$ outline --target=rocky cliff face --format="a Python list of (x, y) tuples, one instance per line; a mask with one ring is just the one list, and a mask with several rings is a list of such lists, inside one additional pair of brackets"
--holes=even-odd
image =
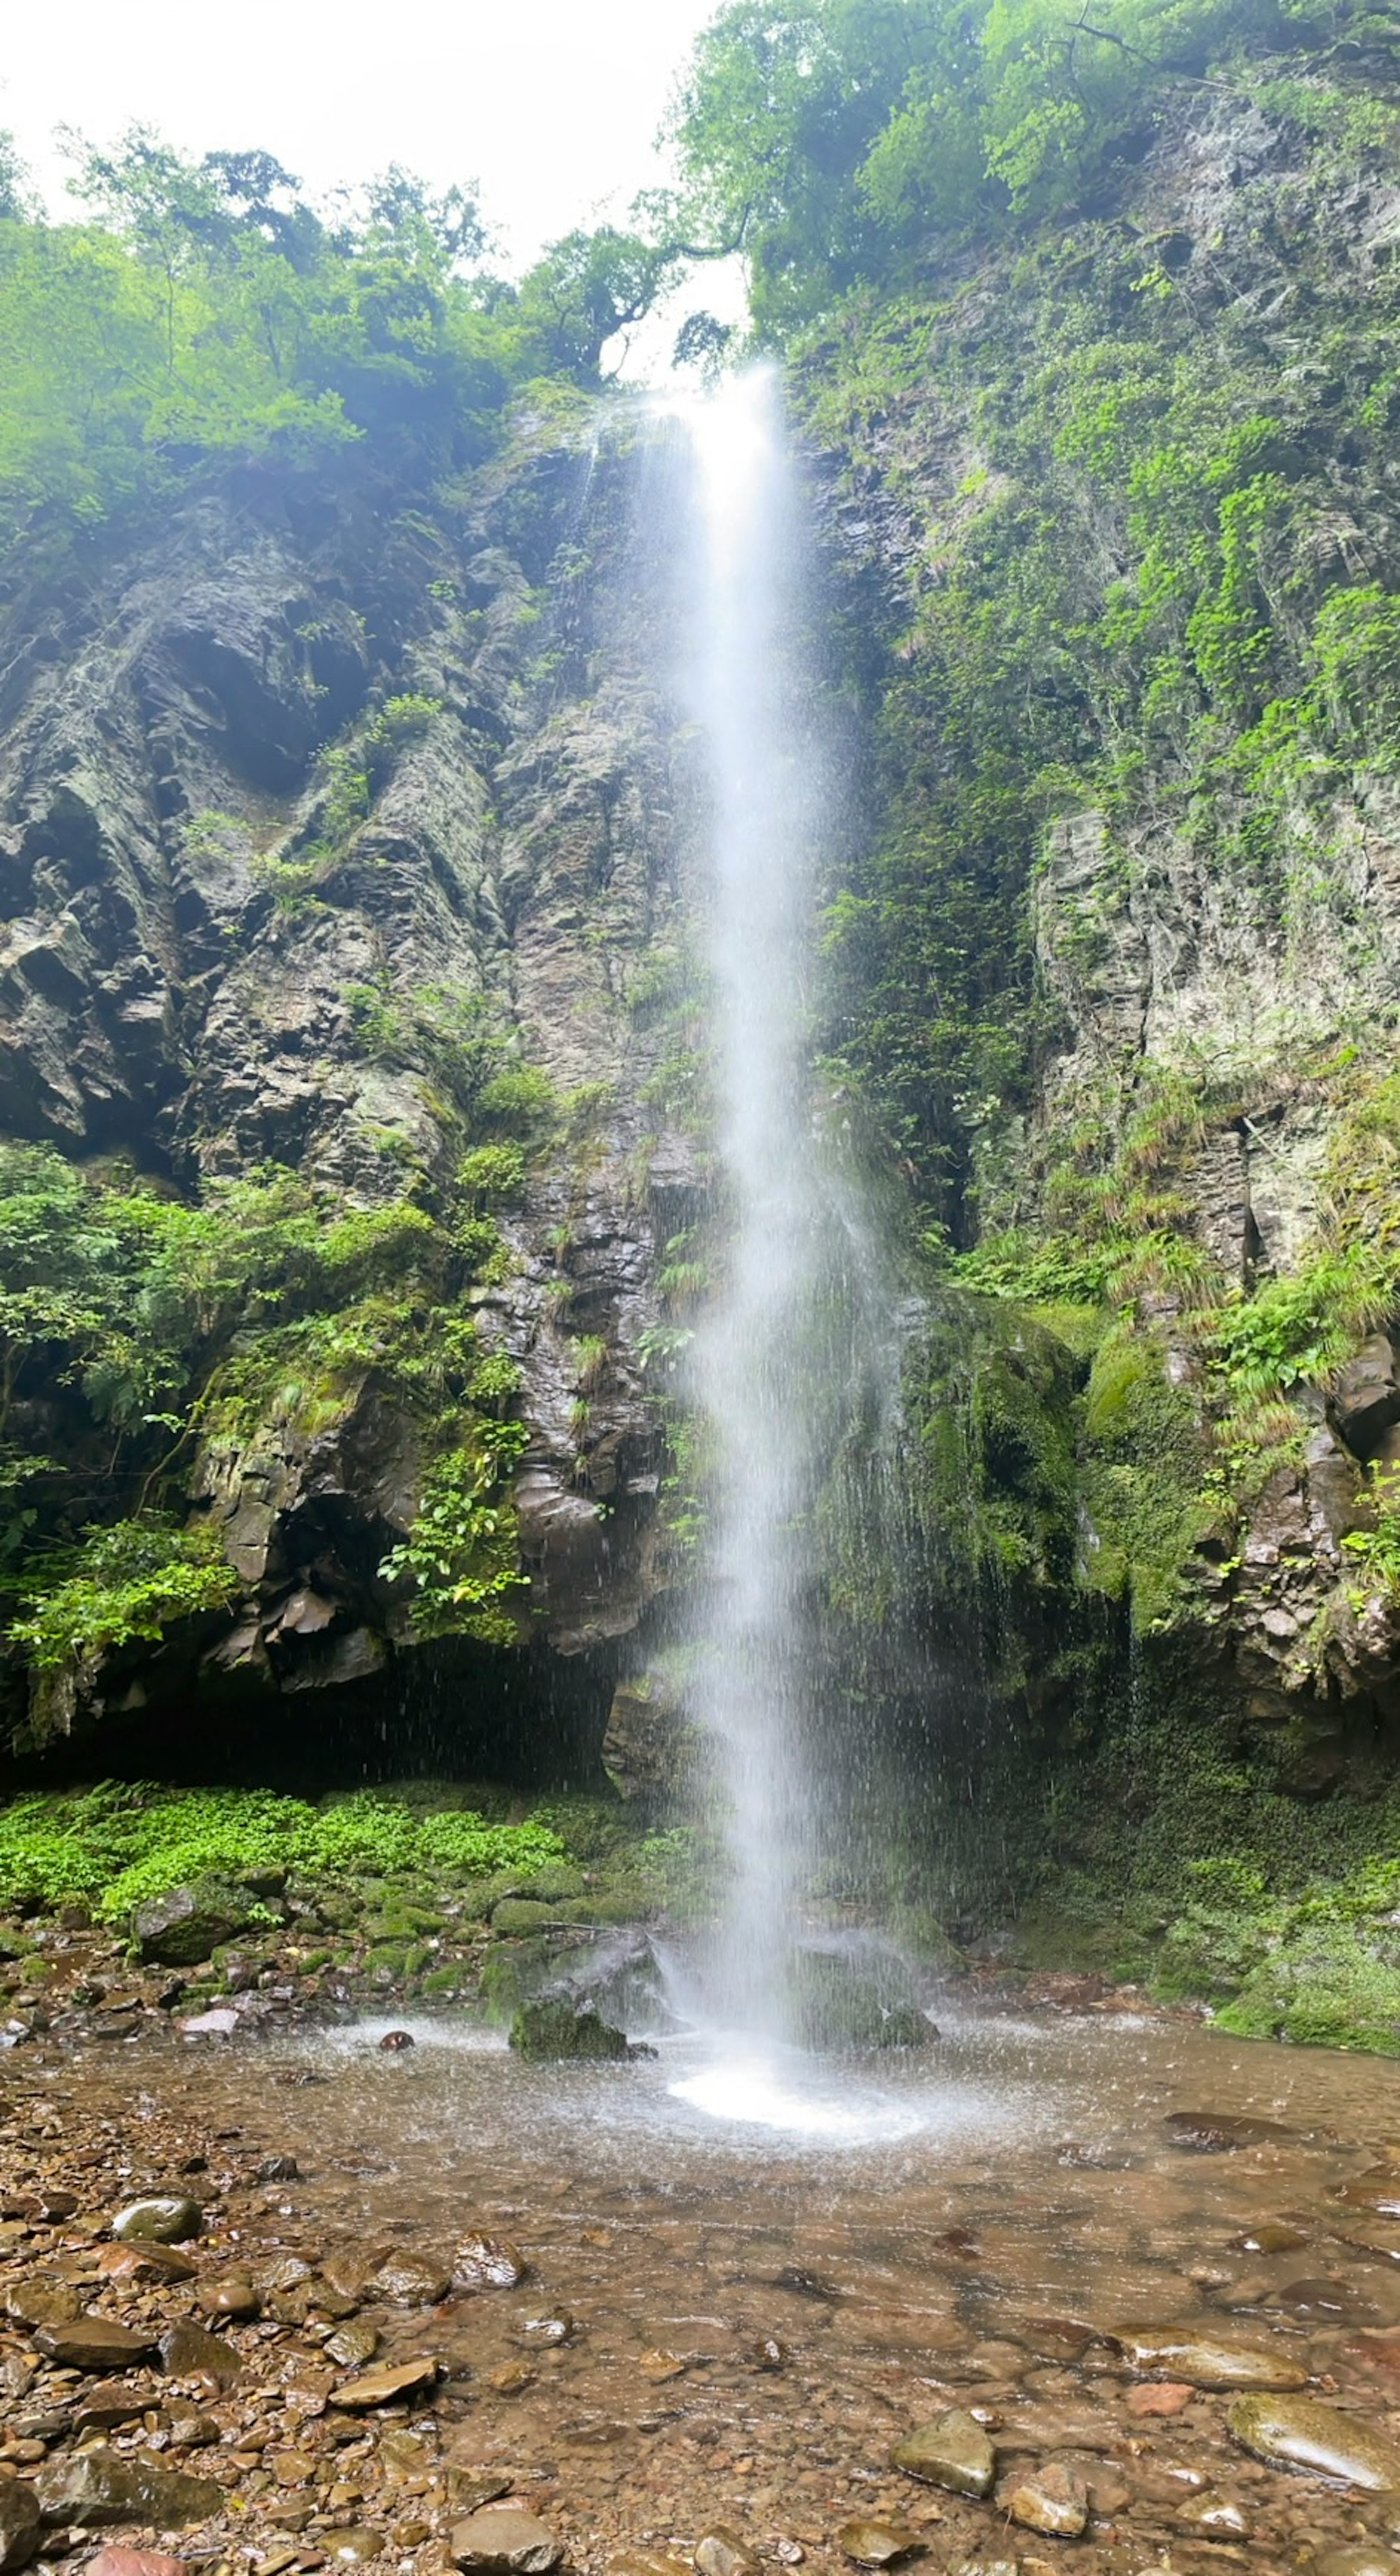
[[(675, 603), (624, 430), (606, 444), (525, 424), (519, 445), (450, 505), (408, 512), (353, 463), (323, 482), (233, 476), (156, 528), (95, 551), (84, 573), (9, 601), (0, 651), (0, 1120), (13, 1137), (51, 1142), (93, 1171), (133, 1170), (192, 1200), (230, 1176), (281, 1166), (301, 1176), (324, 1219), (411, 1204), (445, 1225), (455, 1207), (494, 1239), (428, 1302), (428, 1338), (465, 1318), (477, 1351), (516, 1363), (523, 1438), (507, 1507), (527, 1589), (510, 1596), (516, 1643), (571, 1656), (628, 1633), (655, 1592), (660, 1436), (638, 1346), (658, 1317), (657, 1253), (701, 1185), (693, 1141), (672, 1125), (661, 1063), (677, 1032), (656, 999), (680, 939), (681, 883), (698, 808), (674, 697)], [(225, 1615), (176, 1627), (162, 1644), (88, 1659), (45, 1704), (62, 1724), (220, 1679), (275, 1696), (329, 1685), (380, 1690), (410, 1642), (406, 1591), (377, 1570), (415, 1525), (436, 1435), (432, 1412), (371, 1349), (336, 1355), (314, 1390), (257, 1385), (252, 1325), (216, 1358), (243, 1373), (238, 1403), (195, 1403), (165, 1499), (216, 1531), (239, 1582)], [(474, 1127), (467, 1076), (486, 1032), (495, 1069), (525, 1068), (525, 1125)], [(466, 1191), (462, 1157), (483, 1134), (522, 1137)]]
[[(1004, 254), (936, 259), (910, 296), (849, 319), (806, 360), (801, 399), (828, 460), (831, 524), (856, 617), (885, 647), (849, 656), (875, 737), (871, 847), (834, 909), (842, 1043), (891, 1096), (922, 1190), (947, 1229), (949, 1290), (994, 1300), (996, 1366), (981, 1395), (982, 1559), (1040, 1587), (1122, 1600), (1147, 1640), (1191, 1640), (1198, 1686), (1245, 1726), (1288, 1741), (1294, 1781), (1314, 1794), (1342, 1775), (1345, 1739), (1393, 1721), (1400, 1687), (1400, 1608), (1393, 1548), (1400, 1278), (1394, 1261), (1396, 908), (1400, 845), (1389, 663), (1400, 539), (1382, 337), (1400, 212), (1392, 127), (1359, 59), (1335, 77), (1262, 64), (1180, 99), (1143, 158), (1108, 175), (1097, 199)], [(1006, 1349), (1022, 1333), (1056, 1336), (1069, 1372), (1048, 1408), (1004, 1401)], [(1046, 1571), (1045, 1521), (1059, 1529), (1059, 1575)]]

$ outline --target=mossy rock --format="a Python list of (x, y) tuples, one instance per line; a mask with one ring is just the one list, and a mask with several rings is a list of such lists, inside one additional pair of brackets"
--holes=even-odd
[(189, 1966), (208, 1960), (216, 1949), (226, 1944), (248, 1924), (254, 1899), (235, 1882), (210, 1872), (135, 1907), (132, 1919), (132, 1936), (143, 1960), (174, 1966)]
[(583, 1870), (570, 1864), (548, 1864), (532, 1871), (527, 1876), (515, 1875), (509, 1892), (518, 1898), (550, 1904), (584, 1895), (587, 1891), (587, 1880)]
[(804, 2046), (817, 2049), (859, 2049), (924, 2046), (933, 2039), (933, 2029), (922, 2012), (907, 1965), (892, 1952), (875, 1949), (803, 1948), (789, 1956), (784, 1979), (788, 2017), (793, 2036)]
[(568, 1997), (541, 1997), (523, 2004), (512, 2019), (508, 2045), (529, 2062), (589, 2061), (622, 2062), (632, 2055), (625, 2033), (608, 2023), (591, 2007), (580, 2008)]
[(558, 1974), (561, 1962), (560, 1945), (538, 1936), (532, 1939), (504, 1941), (490, 1949), (482, 1966), (478, 1992), (483, 2011), (497, 2024), (509, 2024), (521, 2005), (534, 1996), (542, 1985)]
[(1351, 1929), (1342, 1927), (1286, 1947), (1264, 1959), (1245, 1980), (1236, 1997), (1216, 2014), (1214, 2027), (1232, 2037), (1255, 2037), (1400, 2058), (1400, 1970), (1383, 1962)]
[(499, 1938), (534, 1934), (563, 1919), (559, 1906), (517, 1897), (506, 1897), (497, 1901), (490, 1918), (492, 1935)]
[(464, 1963), (429, 1969), (421, 1978), (421, 1991), (426, 1996), (448, 1996), (461, 1991), (469, 1980), (469, 1971)]
[(965, 1958), (932, 1912), (919, 1906), (907, 1905), (895, 1908), (890, 1921), (890, 1933), (900, 1951), (922, 1966), (948, 1977), (965, 1975), (967, 1964)]
[(370, 1972), (386, 1971), (396, 1978), (402, 1978), (407, 1971), (408, 1947), (401, 1943), (382, 1943), (371, 1947), (367, 1956), (366, 1965)]

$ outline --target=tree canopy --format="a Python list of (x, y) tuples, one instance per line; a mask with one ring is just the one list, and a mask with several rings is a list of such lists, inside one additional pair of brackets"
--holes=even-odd
[(672, 119), (684, 185), (681, 225), (716, 250), (741, 247), (749, 263), (754, 324), (772, 339), (824, 310), (841, 291), (866, 278), (887, 278), (934, 245), (1074, 203), (1115, 154), (1135, 150), (1173, 89), (1242, 54), (1336, 37), (1336, 17), (1304, 0), (1028, 0), (759, 0), (730, 0), (699, 40)]
[(472, 187), (435, 192), (410, 173), (393, 166), (359, 193), (318, 206), (269, 153), (220, 150), (190, 161), (138, 126), (110, 153), (71, 141), (83, 221), (49, 223), (34, 201), (8, 138), (0, 136), (0, 539), (13, 539), (35, 523), (70, 530), (165, 493), (211, 457), (301, 460), (362, 441), (397, 475), (419, 478), (468, 465), (489, 449), (512, 393), (540, 376), (596, 383), (605, 342), (644, 311), (669, 270), (670, 255), (623, 231), (577, 232), (551, 248), (517, 286), (492, 273), (489, 237)]

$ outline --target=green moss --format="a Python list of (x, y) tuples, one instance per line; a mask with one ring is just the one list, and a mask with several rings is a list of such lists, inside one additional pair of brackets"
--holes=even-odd
[(1376, 1933), (1369, 1942), (1349, 1927), (1339, 1926), (1328, 1932), (1302, 1933), (1259, 1962), (1244, 1979), (1235, 1997), (1216, 2014), (1216, 2025), (1223, 2033), (1400, 2057), (1400, 1946)]
[[(431, 1879), (473, 1879), (508, 1871), (512, 1879), (565, 1858), (557, 1834), (533, 1820), (516, 1825), (490, 1823), (471, 1810), (415, 1815), (405, 1806), (367, 1792), (315, 1806), (268, 1792), (168, 1790), (111, 1782), (90, 1790), (20, 1798), (0, 1810), (0, 1903), (56, 1904), (87, 1899), (104, 1921), (122, 1920), (134, 1905), (212, 1870), (256, 1883), (261, 1871), (297, 1869), (313, 1882), (347, 1879), (369, 1859), (413, 1864)], [(434, 1910), (401, 1905), (396, 1912), (411, 1935), (440, 1921)]]

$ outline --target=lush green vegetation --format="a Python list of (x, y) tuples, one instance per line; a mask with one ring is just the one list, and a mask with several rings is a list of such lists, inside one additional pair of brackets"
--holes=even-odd
[(272, 1871), (314, 1879), (376, 1879), (413, 1870), (446, 1882), (513, 1870), (525, 1874), (568, 1857), (557, 1830), (534, 1818), (518, 1824), (491, 1822), (473, 1810), (422, 1811), (368, 1791), (318, 1805), (264, 1791), (163, 1789), (144, 1784), (105, 1783), (91, 1790), (19, 1798), (0, 1810), (0, 1904), (53, 1906), (82, 1901), (103, 1921), (122, 1922), (136, 1904), (210, 1871), (239, 1881)]
[[(499, 1237), (473, 1214), (474, 1192), (432, 1213), (409, 1198), (373, 1210), (344, 1206), (281, 1169), (210, 1187), (193, 1207), (118, 1170), (77, 1169), (50, 1146), (0, 1149), (0, 1464), (7, 1514), (0, 1574), (10, 1596), (9, 1643), (42, 1675), (227, 1603), (238, 1587), (211, 1522), (183, 1526), (179, 1514), (200, 1448), (238, 1447), (264, 1425), (301, 1437), (340, 1417), (368, 1377), (392, 1390), (421, 1425), (429, 1459), (421, 1520), (383, 1570), (420, 1599), (414, 1617), (500, 1640), (515, 1629), (494, 1603), (517, 1582), (508, 1478), (524, 1437), (511, 1415), (520, 1380), (513, 1363), (484, 1348), (461, 1301), (464, 1287), (499, 1260)], [(54, 1457), (40, 1452), (31, 1432), (36, 1406), (43, 1407)]]
[[(1089, 17), (1054, 0), (812, 0), (778, 9), (760, 0), (732, 0), (701, 38), (675, 114), (688, 226), (716, 249), (729, 243), (747, 254), (755, 320), (762, 333), (783, 336), (858, 282), (901, 283), (929, 259), (1075, 206), (1120, 155), (1135, 157), (1172, 99), (1280, 47), (1322, 48), (1340, 33), (1337, 15), (1291, 0), (1119, 0)], [(1360, 28), (1367, 15), (1360, 7), (1346, 14)]]
[(260, 151), (216, 152), (191, 163), (139, 127), (113, 153), (81, 148), (74, 183), (89, 212), (83, 222), (47, 222), (0, 138), (0, 536), (70, 537), (132, 507), (149, 509), (219, 459), (263, 458), (296, 467), (358, 445), (403, 488), (467, 466), (491, 449), (512, 394), (542, 377), (596, 384), (603, 345), (645, 310), (675, 263), (675, 252), (610, 228), (566, 236), (516, 285), (491, 270), (489, 237), (474, 198), (459, 188), (438, 195), (397, 167), (332, 206), (316, 206), (274, 158)]

